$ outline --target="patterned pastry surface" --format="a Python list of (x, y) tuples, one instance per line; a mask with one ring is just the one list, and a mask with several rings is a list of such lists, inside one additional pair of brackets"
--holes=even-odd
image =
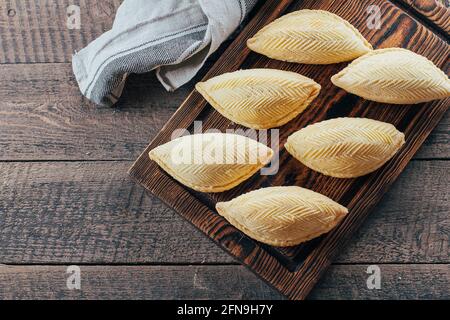
[(259, 189), (240, 196), (230, 201), (217, 203), (216, 208), (220, 215), (226, 218), (230, 223), (253, 239), (273, 246), (292, 246), (307, 241), (331, 230), (343, 219), (348, 212), (346, 208), (327, 197), (323, 195), (304, 188), (292, 186), (284, 187), (271, 187)]
[(293, 12), (279, 18), (263, 28), (247, 41), (247, 46), (252, 50), (271, 58), (284, 61), (311, 64), (329, 64), (342, 62), (352, 60), (371, 51), (372, 47), (368, 41), (364, 38), (356, 28), (347, 21), (335, 14), (321, 10), (308, 10), (306, 9)]
[(400, 48), (388, 48), (375, 50), (357, 59), (340, 72), (332, 77), (331, 80), (336, 86), (340, 87), (349, 92), (362, 97), (366, 99), (384, 103), (399, 104), (415, 104), (448, 97), (450, 96), (450, 82), (446, 74), (425, 57), (408, 50)]
[(365, 118), (335, 118), (310, 125), (289, 136), (285, 146), (288, 152), (305, 165), (310, 168), (323, 174), (340, 178), (350, 178), (362, 176), (374, 171), (383, 165), (399, 150), (404, 143), (404, 134), (398, 131), (392, 124)]
[(249, 69), (224, 74), (196, 84), (196, 88), (213, 107), (224, 116), (234, 122), (250, 128), (259, 129), (266, 129), (280, 126), (291, 120), (303, 111), (319, 93), (321, 86), (311, 79), (293, 72), (271, 69)]
[(250, 177), (270, 161), (273, 155), (273, 150), (265, 145), (247, 137), (235, 134), (225, 133), (206, 133), (185, 136), (178, 138), (152, 149), (149, 153), (149, 157), (153, 160), (166, 172), (179, 182), (195, 190), (203, 192), (220, 192), (231, 189)]

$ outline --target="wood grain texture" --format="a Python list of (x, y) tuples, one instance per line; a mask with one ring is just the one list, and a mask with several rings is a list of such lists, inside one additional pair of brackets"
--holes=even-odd
[(449, 299), (450, 293), (448, 289), (450, 284), (450, 264), (439, 264), (429, 265), (425, 264), (417, 265), (412, 264), (408, 265), (379, 265), (381, 277), (381, 290), (373, 289), (371, 290), (367, 288), (367, 269), (369, 265), (332, 265), (329, 270), (313, 290), (308, 298), (311, 299), (362, 299), (375, 300), (379, 299), (388, 300), (437, 299)]
[[(43, 0), (9, 0), (0, 2), (0, 41), (2, 45), (0, 52), (0, 63), (31, 63), (54, 62), (68, 62), (76, 51), (80, 50), (93, 40), (111, 28), (115, 14), (122, 0), (76, 0), (72, 1), (66, 0), (53, 1)], [(69, 29), (67, 23), (69, 14), (67, 10), (70, 5), (77, 5), (80, 9), (80, 29)]]
[(402, 8), (405, 8), (410, 10), (416, 15), (418, 19), (424, 20), (437, 29), (441, 31), (449, 37), (450, 31), (450, 9), (448, 0), (394, 0), (393, 2), (397, 4), (403, 4)]
[[(219, 250), (207, 239), (194, 232), (188, 223), (174, 216), (174, 213), (155, 198), (145, 197), (143, 190), (132, 183), (126, 175), (126, 170), (130, 162), (76, 162), (66, 163), (54, 162), (52, 163), (0, 163), (0, 172), (4, 173), (1, 186), (0, 207), (1, 230), (0, 237), (3, 248), (0, 252), (0, 263), (124, 263), (155, 262), (174, 263), (212, 261), (232, 262), (231, 258)], [(195, 258), (189, 258), (193, 253), (191, 248), (195, 248)], [(176, 252), (179, 254), (167, 255), (168, 252)]]
[(81, 272), (81, 290), (68, 290), (66, 284), (68, 275), (66, 271), (68, 266), (0, 266), (0, 299), (277, 299), (281, 299), (280, 295), (247, 270), (240, 266), (80, 266)]
[[(237, 300), (270, 299), (282, 299), (283, 297), (242, 266), (81, 266), (81, 290), (68, 290), (66, 286), (67, 276), (67, 266), (0, 266), (0, 299), (233, 299)], [(366, 272), (368, 265), (333, 265), (327, 274), (319, 283), (310, 295), (309, 299), (450, 299), (450, 294), (447, 289), (450, 285), (450, 265), (379, 265), (382, 277), (381, 289), (368, 290), (366, 283), (368, 275)]]
[[(147, 158), (147, 152), (154, 147), (168, 141), (175, 128), (189, 128), (194, 120), (203, 120), (203, 129), (214, 127), (220, 130), (236, 127), (212, 110), (196, 91), (191, 94), (148, 147), (130, 170), (131, 176), (195, 225), (230, 253), (289, 298), (304, 299), (343, 245), (357, 229), (365, 218), (402, 171), (423, 142), (442, 117), (449, 106), (449, 99), (415, 106), (395, 107), (366, 101), (337, 89), (330, 84), (329, 79), (343, 65), (319, 66), (290, 64), (272, 60), (248, 52), (243, 43), (262, 26), (273, 20), (275, 9), (271, 6), (286, 7), (290, 1), (274, 2), (268, 1), (241, 33), (205, 77), (207, 79), (218, 74), (244, 67), (270, 67), (294, 71), (313, 78), (322, 85), (323, 92), (301, 116), (281, 128), (281, 148), (287, 135), (309, 123), (340, 116), (367, 117), (391, 123), (407, 135), (406, 144), (399, 153), (377, 172), (362, 178), (345, 180), (325, 177), (307, 169), (287, 156), (283, 149), (280, 158), (281, 169), (276, 176), (257, 177), (228, 192), (217, 195), (205, 195), (192, 192), (172, 180)], [(341, 225), (322, 238), (294, 248), (280, 249), (258, 244), (228, 224), (212, 210), (215, 202), (230, 199), (246, 191), (269, 185), (296, 185), (306, 187), (323, 194), (348, 207), (351, 211)], [(379, 0), (371, 3), (379, 6), (383, 16), (387, 18), (382, 29), (368, 29), (365, 17), (368, 1), (298, 1), (288, 9), (291, 11), (303, 8), (328, 10), (339, 15), (351, 23), (377, 48), (398, 46), (405, 47), (424, 55), (447, 72), (446, 59), (450, 52), (449, 45), (389, 2)]]
[[(125, 174), (131, 162), (60, 162), (50, 163), (1, 163), (0, 204), (0, 262), (8, 264), (84, 263), (88, 264), (167, 263), (238, 263), (154, 196), (146, 196), (143, 189), (135, 186)], [(341, 263), (450, 263), (449, 244), (450, 224), (448, 195), (441, 191), (447, 187), (450, 168), (449, 161), (412, 161), (391, 190), (336, 260)]]
[(168, 119), (180, 102), (185, 98), (193, 84), (187, 85), (173, 93), (168, 93), (160, 84), (153, 73), (140, 76), (130, 76), (122, 99), (115, 109), (98, 107), (85, 100), (80, 94), (69, 64), (36, 64), (32, 65), (0, 65), (0, 126), (2, 132), (0, 136), (0, 160), (133, 160)]
[(433, 158), (446, 159), (450, 158), (449, 156), (450, 150), (450, 112), (447, 111), (437, 126), (433, 130), (414, 156), (414, 159), (431, 159)]

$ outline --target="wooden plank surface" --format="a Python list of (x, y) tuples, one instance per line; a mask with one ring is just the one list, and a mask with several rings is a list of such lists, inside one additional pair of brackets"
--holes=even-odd
[(123, 102), (116, 109), (96, 107), (80, 95), (69, 64), (35, 64), (33, 65), (0, 65), (0, 125), (3, 131), (0, 136), (1, 160), (133, 160), (167, 120), (174, 111), (176, 105), (184, 99), (190, 86), (183, 88), (172, 94), (165, 91), (153, 74), (131, 78), (124, 93)]
[(389, 264), (391, 265), (379, 265), (381, 277), (381, 290), (367, 288), (367, 271), (368, 265), (332, 265), (329, 270), (313, 290), (308, 298), (315, 299), (392, 299), (394, 300), (401, 299), (409, 300), (412, 299), (448, 299), (450, 296), (450, 264), (435, 264), (431, 265), (423, 264), (417, 265), (413, 264), (403, 265)]
[[(256, 299), (282, 299), (283, 297), (242, 266), (81, 266), (81, 290), (68, 290), (66, 285), (67, 277), (67, 266), (5, 266), (0, 268), (0, 292), (0, 299), (233, 299), (237, 300)], [(310, 295), (309, 299), (449, 299), (450, 273), (450, 264), (434, 265), (379, 265), (381, 273), (381, 289), (367, 289), (367, 265), (333, 265), (327, 274), (319, 283)]]
[[(395, 107), (363, 100), (348, 94), (332, 85), (328, 78), (337, 72), (339, 65), (321, 66), (301, 65), (275, 61), (250, 52), (245, 46), (245, 41), (264, 25), (274, 19), (273, 12), (282, 11), (291, 1), (266, 3), (207, 74), (205, 79), (244, 67), (249, 68), (267, 67), (294, 71), (312, 77), (322, 85), (321, 95), (297, 118), (280, 128), (281, 146), (288, 135), (305, 125), (325, 119), (344, 116), (373, 118), (393, 124), (406, 134), (406, 144), (385, 166), (373, 174), (357, 179), (335, 179), (321, 175), (301, 165), (281, 148), (280, 161), (280, 169), (275, 176), (256, 176), (249, 181), (229, 191), (219, 194), (203, 195), (190, 191), (172, 179), (148, 158), (148, 152), (153, 148), (170, 140), (173, 130), (180, 128), (189, 128), (194, 120), (203, 122), (203, 130), (210, 128), (222, 130), (238, 127), (212, 109), (196, 91), (190, 95), (139, 158), (130, 170), (130, 176), (177, 211), (232, 255), (289, 298), (304, 299), (342, 246), (346, 242), (397, 177), (444, 114), (449, 105), (449, 100), (437, 101), (422, 105)], [(340, 225), (322, 238), (307, 244), (283, 250), (259, 244), (232, 226), (212, 209), (217, 201), (229, 200), (240, 194), (265, 186), (291, 184), (306, 187), (328, 196), (349, 208), (350, 213)], [(389, 3), (382, 0), (370, 3), (377, 5), (386, 19), (380, 30), (367, 27), (365, 16), (368, 2), (354, 1), (300, 1), (291, 6), (289, 11), (305, 8), (331, 11), (350, 21), (377, 48), (382, 48), (399, 46), (408, 48), (426, 56), (447, 72), (447, 58), (450, 53), (448, 44)]]
[(418, 17), (422, 21), (428, 22), (433, 28), (439, 30), (441, 34), (448, 37), (450, 33), (450, 5), (448, 0), (394, 0), (393, 3), (400, 4), (403, 9), (407, 10)]
[[(72, 54), (86, 46), (90, 42), (111, 28), (115, 14), (122, 0), (60, 0), (56, 1), (42, 0), (9, 0), (0, 2), (0, 41), (2, 45), (0, 52), (0, 63), (32, 63), (55, 62), (66, 62), (71, 61)], [(67, 28), (68, 15), (68, 7), (72, 5), (77, 5), (80, 9), (80, 29)], [(74, 15), (72, 11), (69, 11), (70, 15)]]
[[(192, 89), (195, 82), (201, 75), (175, 92), (166, 92), (153, 74), (131, 76), (127, 84), (121, 101), (115, 109), (97, 107), (87, 101), (80, 94), (69, 64), (40, 64), (0, 65), (0, 124), (2, 131), (0, 138), (0, 160), (134, 160), (161, 128)], [(445, 117), (427, 139), (416, 158), (450, 158), (450, 112)]]
[[(0, 57), (0, 64), (25, 64), (48, 63), (67, 63), (72, 61), (72, 55), (86, 46), (92, 41), (105, 32), (111, 29), (116, 12), (123, 0), (9, 0), (0, 2), (0, 40), (1, 44)], [(80, 13), (80, 28), (69, 29), (67, 25), (68, 18), (74, 14), (69, 8), (74, 5), (78, 6)], [(237, 30), (229, 39), (225, 40), (222, 47), (226, 47), (240, 30)], [(218, 55), (212, 55), (208, 63), (217, 59)]]
[[(130, 162), (67, 162), (39, 163), (0, 163), (0, 172), (4, 173), (0, 191), (1, 232), (0, 237), (0, 262), (8, 264), (33, 263), (165, 263), (237, 263), (197, 230), (154, 197), (145, 195), (143, 189), (133, 184), (125, 174)], [(448, 188), (449, 161), (412, 161), (398, 181), (358, 232), (336, 261), (344, 263), (408, 263), (449, 263), (450, 206), (448, 196), (443, 190)]]

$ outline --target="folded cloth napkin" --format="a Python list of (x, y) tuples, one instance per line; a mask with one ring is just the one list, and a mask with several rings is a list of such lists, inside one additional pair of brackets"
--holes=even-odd
[(112, 29), (99, 37), (72, 57), (73, 70), (82, 93), (89, 99), (99, 105), (110, 106), (116, 103), (122, 92), (128, 73), (144, 73), (155, 69), (159, 80), (167, 90), (174, 90), (192, 79), (207, 59), (240, 24), (258, 0), (125, 0), (118, 9)]

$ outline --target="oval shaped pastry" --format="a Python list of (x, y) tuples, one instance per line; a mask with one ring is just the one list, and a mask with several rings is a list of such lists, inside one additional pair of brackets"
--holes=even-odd
[(271, 58), (284, 61), (311, 64), (329, 64), (352, 60), (372, 50), (372, 47), (356, 28), (352, 26), (349, 22), (334, 14), (323, 10), (305, 10), (307, 9), (293, 12), (279, 18), (263, 28), (247, 41), (247, 46), (252, 50)]
[(266, 129), (276, 127), (284, 124), (291, 120), (303, 111), (318, 94), (321, 86), (311, 79), (293, 72), (271, 69), (250, 69), (226, 73), (203, 82), (197, 83), (196, 88), (213, 107), (224, 116), (236, 123), (255, 129)]
[(149, 157), (176, 180), (192, 189), (203, 192), (220, 192), (231, 189), (250, 177), (270, 161), (273, 155), (272, 149), (250, 138), (235, 134), (221, 133), (207, 133), (184, 136), (152, 149), (149, 153)]
[(384, 103), (399, 104), (414, 104), (444, 98), (450, 96), (450, 82), (446, 74), (437, 67), (428, 59), (409, 50), (398, 48), (388, 48), (375, 50), (357, 59), (340, 72), (332, 77), (331, 80), (335, 85), (353, 94), (357, 95), (366, 99)]
[(397, 152), (404, 143), (404, 134), (400, 132), (391, 124), (364, 118), (337, 118), (310, 125), (289, 136), (285, 145), (287, 151), (306, 166), (325, 175), (341, 178), (349, 178), (362, 176), (374, 171), (383, 165)]
[(323, 195), (310, 190), (294, 186), (285, 187), (270, 187), (252, 191), (227, 202), (220, 202), (216, 204), (217, 211), (235, 227), (254, 239), (267, 244), (277, 246), (292, 246), (309, 240), (329, 231), (337, 225), (348, 212), (346, 208)]

